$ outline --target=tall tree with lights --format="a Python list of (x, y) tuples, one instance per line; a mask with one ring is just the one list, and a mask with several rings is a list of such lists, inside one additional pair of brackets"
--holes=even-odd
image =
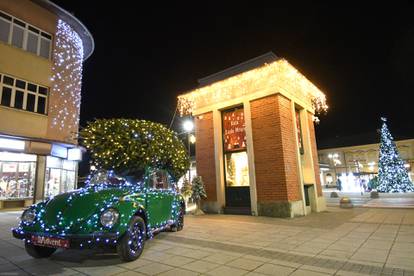
[(161, 124), (144, 120), (130, 119), (99, 119), (88, 123), (87, 126), (80, 131), (80, 136), (82, 140), (82, 144), (90, 151), (93, 163), (98, 170), (112, 170), (117, 174), (121, 176), (134, 176), (147, 167), (160, 168), (166, 168), (175, 179), (179, 179), (188, 169), (189, 165), (189, 158), (185, 147), (181, 140), (177, 137), (176, 133), (168, 129)]
[(380, 144), (378, 180), (378, 184), (377, 190), (381, 192), (393, 193), (400, 192), (414, 192), (414, 186), (411, 181), (409, 177), (403, 161), (400, 157), (398, 150), (393, 140), (393, 138), (387, 126), (386, 122), (387, 122), (386, 118), (380, 118), (383, 122), (381, 130), (381, 137)]

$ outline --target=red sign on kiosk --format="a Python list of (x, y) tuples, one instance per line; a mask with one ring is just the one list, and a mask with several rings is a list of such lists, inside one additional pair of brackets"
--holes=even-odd
[(246, 148), (246, 141), (245, 124), (243, 108), (233, 110), (229, 111), (225, 111), (222, 113), (223, 119), (223, 129), (224, 147), (224, 151), (228, 152), (229, 151), (240, 150)]

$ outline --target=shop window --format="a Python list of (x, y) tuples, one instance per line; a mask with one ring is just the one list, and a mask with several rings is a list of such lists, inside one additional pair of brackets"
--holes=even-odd
[(296, 127), (297, 138), (298, 142), (298, 146), (300, 154), (304, 155), (303, 137), (302, 133), (301, 124), (300, 115), (300, 111), (296, 109), (295, 111)]
[(232, 187), (249, 186), (248, 158), (246, 148), (246, 136), (245, 129), (244, 110), (242, 106), (237, 108), (222, 112), (223, 136), (223, 145), (225, 164), (226, 187)]
[(36, 160), (36, 155), (21, 154), (4, 152), (0, 152), (0, 199), (16, 199), (29, 198), (33, 197), (33, 190), (35, 182)]
[(76, 188), (76, 162), (63, 159), (55, 157), (48, 156), (47, 158), (46, 169), (45, 197), (50, 197), (66, 192), (70, 191)]
[(226, 184), (228, 187), (245, 186), (249, 186), (248, 162), (247, 151), (242, 152), (228, 153), (225, 154), (226, 180)]

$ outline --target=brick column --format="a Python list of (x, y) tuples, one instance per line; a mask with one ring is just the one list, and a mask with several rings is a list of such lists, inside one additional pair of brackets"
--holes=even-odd
[(196, 154), (197, 174), (202, 177), (205, 187), (207, 195), (207, 199), (205, 201), (209, 202), (213, 202), (217, 201), (216, 180), (215, 160), (214, 147), (214, 134), (213, 113), (209, 112), (195, 117), (195, 123), (196, 145)]
[(292, 215), (291, 201), (301, 201), (301, 194), (299, 190), (299, 180), (297, 157), (297, 146), (295, 142), (295, 133), (292, 109), (290, 100), (280, 95), (274, 95), (263, 98), (257, 100), (251, 101), (251, 114), (254, 150), (256, 182), (258, 209), (259, 215), (287, 217)]
[(311, 146), (313, 164), (315, 175), (315, 182), (318, 196), (322, 196), (322, 190), (320, 178), (320, 173), (318, 157), (316, 140), (314, 124), (313, 119), (313, 114), (309, 113), (308, 114), (308, 120), (310, 136)]

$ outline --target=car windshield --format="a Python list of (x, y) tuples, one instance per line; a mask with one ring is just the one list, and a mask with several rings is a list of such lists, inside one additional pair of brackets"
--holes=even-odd
[(93, 175), (90, 179), (89, 183), (87, 183), (91, 186), (95, 185), (104, 184), (114, 186), (118, 186), (126, 184), (141, 184), (143, 180), (145, 174), (145, 170), (141, 170), (139, 171), (134, 171), (134, 175), (128, 175), (122, 174), (116, 175), (115, 173), (111, 172), (98, 172)]

